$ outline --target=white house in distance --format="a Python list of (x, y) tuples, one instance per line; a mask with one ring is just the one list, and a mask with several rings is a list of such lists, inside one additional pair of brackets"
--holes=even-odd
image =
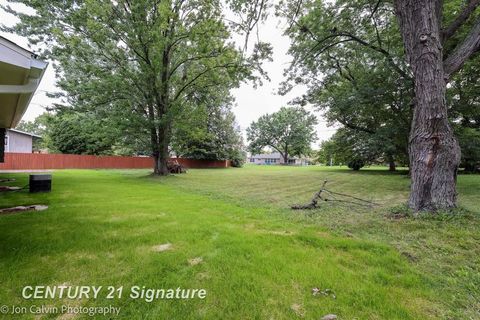
[(33, 144), (34, 140), (42, 138), (37, 135), (17, 130), (13, 129), (6, 129), (5, 144), (4, 148), (5, 152), (16, 153), (33, 153)]
[[(285, 164), (283, 158), (280, 153), (276, 153), (266, 154), (261, 154), (251, 155), (248, 159), (248, 163), (252, 164), (261, 165), (274, 165)], [(310, 163), (309, 159), (307, 158), (289, 157), (288, 161), (288, 165), (309, 165)]]
[(4, 162), (6, 129), (14, 128), (19, 123), (29, 104), (41, 80), (48, 65), (47, 62), (37, 59), (35, 54), (0, 36), (0, 162)]

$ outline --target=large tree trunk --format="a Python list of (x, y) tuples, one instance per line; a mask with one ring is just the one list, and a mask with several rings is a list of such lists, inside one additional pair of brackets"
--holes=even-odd
[[(166, 175), (170, 174), (167, 163), (169, 159), (169, 154), (168, 149), (170, 142), (170, 137), (171, 119), (168, 114), (170, 105), (169, 92), (169, 80), (170, 50), (166, 48), (163, 52), (162, 58), (161, 79), (161, 83), (159, 92), (157, 92), (156, 100), (157, 104), (157, 113), (160, 118), (160, 123), (158, 127), (159, 145), (159, 155), (156, 166), (158, 169), (157, 175)], [(174, 31), (170, 28), (170, 32)]]
[(447, 110), (445, 98), (446, 84), (446, 79), (443, 67), (443, 56), (440, 30), (442, 9), (440, 0), (395, 0), (396, 13), (399, 21), (407, 58), (412, 69), (415, 81), (415, 105), (409, 141), (409, 150), (411, 181), (411, 190), (409, 202), (409, 206), (416, 211), (425, 210), (433, 211), (455, 207), (456, 203), (456, 173), (460, 160), (460, 148), (447, 119)]
[(5, 144), (5, 140), (6, 130), (5, 128), (0, 128), (0, 163), (3, 163), (4, 161)]
[(396, 171), (396, 166), (395, 161), (392, 155), (388, 155), (389, 169), (389, 171)]
[(152, 155), (154, 159), (154, 175), (168, 175), (169, 173), (167, 163), (169, 159), (169, 155), (168, 148), (170, 142), (168, 129), (161, 126), (157, 128), (151, 128), (151, 137)]
[(153, 154), (154, 162), (154, 174), (157, 175), (167, 175), (169, 174), (168, 165), (169, 156), (168, 151), (168, 145), (165, 151), (165, 148), (159, 145), (158, 148), (159, 151)]
[(168, 163), (169, 157), (168, 147), (170, 142), (170, 137), (168, 127), (166, 128), (161, 125), (158, 129), (158, 142), (154, 146), (155, 151), (154, 152), (154, 174), (159, 175), (168, 175), (169, 171), (167, 163)]
[(168, 148), (169, 142), (167, 137), (165, 137), (161, 143), (161, 148), (158, 160), (158, 174), (161, 175), (168, 175), (169, 173), (168, 167), (167, 163), (169, 159), (169, 155)]
[[(152, 156), (154, 160), (154, 174), (157, 175), (159, 174), (159, 165), (158, 167), (159, 161), (160, 147), (158, 139), (158, 134), (156, 129), (153, 125), (154, 121), (152, 120), (151, 121), (152, 128), (151, 126), (150, 130), (150, 143), (152, 151)], [(152, 116), (153, 114), (153, 109), (151, 112)]]

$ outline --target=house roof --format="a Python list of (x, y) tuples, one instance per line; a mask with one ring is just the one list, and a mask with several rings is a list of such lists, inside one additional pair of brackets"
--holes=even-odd
[[(281, 159), (282, 157), (280, 153), (276, 152), (275, 153), (265, 154), (261, 154), (251, 155), (250, 158), (261, 159)], [(289, 159), (298, 159), (300, 158), (296, 157), (289, 156)]]
[(281, 153), (275, 152), (277, 153), (265, 154), (261, 154), (251, 155), (250, 159), (251, 158), (260, 159), (278, 159), (282, 158), (280, 154)]
[(18, 130), (14, 129), (7, 129), (7, 131), (10, 131), (25, 135), (31, 136), (35, 138), (42, 138), (41, 136), (34, 134)]
[[(282, 157), (280, 153), (278, 152), (273, 152), (275, 153), (265, 154), (259, 154), (251, 155), (250, 158), (261, 159), (281, 159)], [(307, 158), (302, 158), (294, 156), (295, 157), (289, 156), (290, 161), (291, 160), (296, 159), (294, 160), (301, 159), (309, 159)]]
[(37, 59), (36, 55), (30, 51), (23, 48), (11, 41), (1, 36), (0, 37), (0, 128), (13, 128), (19, 123), (29, 104), (41, 80), (48, 65), (47, 62)]

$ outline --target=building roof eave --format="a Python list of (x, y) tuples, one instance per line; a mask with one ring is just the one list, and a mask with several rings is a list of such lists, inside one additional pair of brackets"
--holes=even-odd
[(0, 36), (0, 71), (3, 71), (3, 76), (0, 85), (0, 127), (7, 128), (13, 128), (19, 123), (23, 115), (26, 111), (34, 94), (38, 87), (49, 63), (38, 59), (36, 55), (5, 38)]

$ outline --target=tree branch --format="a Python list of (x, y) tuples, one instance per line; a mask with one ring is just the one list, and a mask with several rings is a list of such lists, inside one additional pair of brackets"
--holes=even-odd
[[(362, 45), (380, 53), (385, 57), (387, 61), (393, 68), (396, 71), (403, 77), (407, 79), (413, 79), (410, 75), (399, 66), (395, 62), (389, 52), (379, 46), (374, 45), (360, 38), (355, 35), (348, 32), (338, 32), (327, 36), (322, 39), (318, 40), (317, 44), (309, 51), (312, 51), (324, 42), (330, 39), (338, 37), (345, 37), (349, 40), (354, 41)], [(348, 42), (346, 41), (340, 41), (333, 44), (327, 45), (327, 48), (333, 47), (334, 45), (339, 44), (343, 42)], [(321, 51), (324, 52), (323, 48)]]
[(376, 13), (382, 1), (383, 0), (378, 0), (374, 8), (373, 9), (369, 18), (372, 19)]
[(376, 131), (366, 128), (352, 124), (345, 119), (337, 119), (339, 122), (348, 128), (352, 129), (353, 130), (362, 131), (371, 134), (375, 134), (376, 132)]
[(480, 4), (480, 0), (469, 0), (465, 7), (464, 7), (462, 11), (448, 27), (442, 29), (442, 42), (444, 42), (454, 35), (457, 30), (464, 24), (475, 10)]
[(196, 61), (204, 59), (214, 58), (219, 57), (222, 52), (222, 51), (216, 51), (212, 52), (207, 55), (201, 55), (190, 57), (187, 58), (179, 62), (174, 66), (172, 68), (170, 72), (170, 76), (172, 76), (178, 68), (179, 68), (183, 65), (188, 62)]
[(445, 59), (443, 64), (444, 68), (445, 77), (446, 81), (456, 72), (460, 69), (467, 60), (478, 51), (480, 50), (480, 18), (478, 18), (470, 32), (467, 36), (462, 43), (459, 44), (450, 55)]
[(210, 68), (208, 68), (200, 72), (195, 76), (188, 81), (184, 86), (179, 89), (174, 98), (173, 101), (176, 101), (184, 91), (194, 83), (201, 77), (211, 71), (215, 69), (221, 68), (225, 68), (226, 69), (232, 67), (236, 67), (239, 65), (235, 63), (226, 63), (228, 64), (214, 66)]
[(403, 77), (407, 79), (412, 79), (412, 77), (395, 63), (392, 57), (389, 52), (382, 48), (383, 47), (376, 46), (365, 41), (352, 34), (344, 32), (338, 35), (348, 37), (357, 42), (367, 47), (380, 53), (386, 58), (388, 63)]

